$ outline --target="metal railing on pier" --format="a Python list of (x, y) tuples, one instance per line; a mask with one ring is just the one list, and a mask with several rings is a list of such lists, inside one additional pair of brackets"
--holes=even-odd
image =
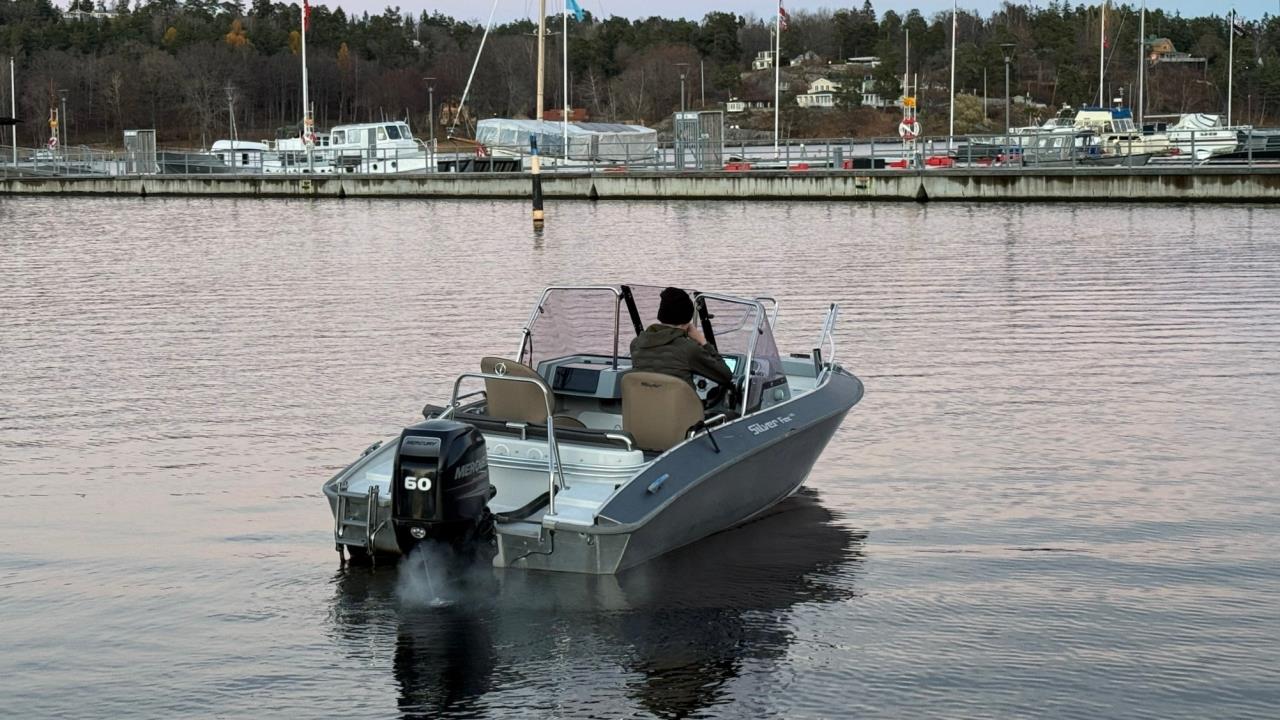
[[(928, 171), (959, 168), (972, 173), (1053, 170), (1095, 171), (1104, 168), (1170, 167), (1189, 172), (1210, 171), (1225, 167), (1280, 167), (1280, 130), (1255, 130), (1243, 128), (1149, 135), (1138, 134), (1101, 136), (1064, 131), (920, 138), (908, 143), (898, 138), (838, 138), (791, 140), (778, 144), (760, 141), (727, 142), (713, 146), (698, 143), (614, 144), (596, 155), (562, 157), (542, 155), (542, 172), (638, 172), (683, 173), (695, 172)], [(73, 147), (52, 149), (0, 147), (0, 177), (101, 177), (154, 175), (275, 175), (279, 174), (356, 175), (529, 172), (530, 158), (527, 147), (477, 146), (474, 150), (434, 152), (427, 148), (388, 150), (316, 148), (312, 151), (237, 148), (232, 150), (159, 149), (152, 153)]]

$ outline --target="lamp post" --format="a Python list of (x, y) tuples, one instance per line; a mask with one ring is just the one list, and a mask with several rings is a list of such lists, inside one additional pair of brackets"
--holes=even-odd
[(688, 63), (677, 63), (680, 75), (680, 109), (681, 113), (685, 112), (685, 82), (689, 65)]
[(1011, 125), (1010, 70), (1015, 44), (1011, 43), (1003, 43), (1001, 47), (1003, 55), (1005, 71), (1005, 126), (1006, 134), (1010, 132)]
[(67, 151), (66, 147), (69, 133), (67, 127), (66, 98), (68, 90), (64, 89), (59, 89), (60, 101), (59, 129), (61, 137), (59, 145), (63, 155), (65, 157)]
[(430, 128), (430, 145), (434, 153), (436, 145), (435, 133), (436, 129), (436, 120), (434, 115), (433, 102), (434, 83), (435, 77), (424, 77), (424, 81), (428, 84), (429, 104), (428, 116)]

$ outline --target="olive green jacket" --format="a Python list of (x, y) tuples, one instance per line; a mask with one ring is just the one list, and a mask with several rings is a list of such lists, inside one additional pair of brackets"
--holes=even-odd
[(732, 385), (733, 375), (713, 344), (700, 345), (680, 328), (662, 324), (652, 324), (630, 343), (632, 366), (636, 370), (661, 373), (681, 378), (692, 385), (694, 373), (727, 387)]

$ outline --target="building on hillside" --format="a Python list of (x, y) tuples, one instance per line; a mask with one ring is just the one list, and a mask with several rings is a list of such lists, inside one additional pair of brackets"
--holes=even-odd
[[(570, 108), (569, 117), (569, 122), (588, 122), (590, 118), (586, 108), (578, 107)], [(543, 115), (544, 120), (559, 122), (563, 120), (564, 110), (558, 107), (545, 109)]]
[(841, 90), (841, 84), (825, 78), (819, 78), (809, 85), (807, 93), (796, 95), (796, 101), (800, 107), (809, 108), (828, 108), (837, 106), (836, 94)]
[(725, 109), (727, 113), (739, 113), (754, 110), (769, 110), (773, 108), (772, 97), (767, 98), (760, 96), (750, 95), (746, 97), (732, 97), (725, 105)]
[(824, 63), (821, 57), (811, 50), (806, 50), (804, 53), (791, 59), (790, 65), (794, 67), (808, 65), (820, 65)]
[(870, 69), (874, 69), (880, 65), (882, 61), (878, 56), (860, 56), (856, 57), (851, 57), (847, 59), (847, 64), (856, 65), (861, 65), (866, 66)]
[(773, 53), (770, 49), (758, 52), (755, 58), (752, 62), (752, 70), (760, 70), (769, 69), (773, 67)]
[(77, 10), (61, 10), (62, 17), (66, 20), (70, 20), (83, 21), (92, 19), (101, 20), (109, 20), (117, 17), (117, 13), (113, 11), (109, 11), (102, 8), (91, 11)]
[(1160, 63), (1207, 64), (1207, 58), (1193, 56), (1189, 53), (1177, 51), (1172, 41), (1168, 38), (1152, 37), (1147, 40), (1149, 64), (1153, 65)]
[(883, 109), (900, 106), (900, 100), (885, 98), (881, 95), (878, 88), (878, 84), (874, 76), (870, 74), (863, 75), (860, 87), (861, 102), (862, 106), (878, 109)]

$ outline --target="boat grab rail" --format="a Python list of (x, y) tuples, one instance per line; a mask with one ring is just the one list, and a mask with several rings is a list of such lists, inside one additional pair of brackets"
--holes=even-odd
[(550, 389), (541, 379), (479, 372), (466, 372), (457, 376), (454, 383), (449, 404), (439, 417), (446, 419), (452, 419), (459, 408), (461, 398), (466, 396), (459, 396), (459, 389), (464, 379), (477, 379), (528, 383), (534, 385), (543, 395), (546, 414), (546, 422), (548, 445), (548, 481), (549, 485), (548, 508), (548, 515), (555, 515), (555, 498), (557, 490), (557, 477), (559, 490), (567, 489), (560, 460), (558, 442), (555, 434), (553, 409), (554, 405)]
[(769, 303), (771, 307), (769, 315), (769, 322), (771, 329), (776, 331), (777, 325), (777, 320), (780, 306), (776, 298), (769, 296), (759, 296), (754, 299), (762, 303)]
[(816, 378), (816, 384), (820, 384), (824, 381), (834, 365), (837, 350), (834, 338), (834, 327), (839, 315), (839, 303), (831, 303), (822, 327), (822, 331), (815, 347), (815, 352), (820, 353), (825, 344), (830, 346), (830, 352)]

